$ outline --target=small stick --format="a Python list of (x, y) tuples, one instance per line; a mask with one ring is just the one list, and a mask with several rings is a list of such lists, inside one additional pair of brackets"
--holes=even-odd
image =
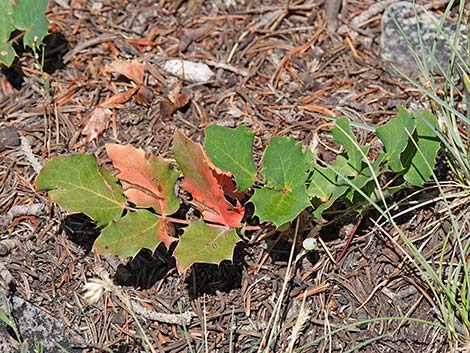
[(36, 173), (39, 173), (42, 168), (41, 164), (33, 153), (31, 147), (29, 143), (25, 137), (21, 137), (21, 149), (27, 162), (30, 164)]
[(97, 37), (83, 42), (74, 47), (74, 48), (65, 55), (64, 54), (63, 60), (64, 64), (66, 64), (76, 55), (81, 51), (87, 48), (100, 44), (104, 42), (113, 41), (120, 38), (122, 36), (112, 33), (106, 33)]
[(166, 313), (162, 313), (150, 310), (145, 307), (136, 300), (132, 300), (131, 303), (132, 307), (137, 315), (144, 317), (149, 320), (161, 322), (170, 324), (183, 325), (189, 325), (191, 321), (192, 317), (194, 317), (197, 315), (192, 311), (186, 311), (180, 314)]
[(5, 256), (9, 254), (9, 253), (20, 245), (20, 241), (17, 239), (6, 239), (2, 241), (0, 241), (0, 256)]
[(43, 213), (44, 205), (40, 203), (29, 205), (16, 205), (12, 207), (6, 214), (0, 215), (0, 228), (6, 229), (14, 218), (21, 216), (27, 215), (38, 216)]

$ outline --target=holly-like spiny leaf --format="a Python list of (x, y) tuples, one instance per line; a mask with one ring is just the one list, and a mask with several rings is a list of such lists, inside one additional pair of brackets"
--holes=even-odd
[(202, 220), (190, 224), (185, 230), (179, 241), (174, 253), (176, 259), (179, 272), (185, 272), (193, 263), (205, 263), (218, 264), (224, 260), (232, 260), (234, 248), (236, 244), (240, 239), (234, 228), (218, 228), (209, 226)]
[(402, 106), (398, 106), (397, 108), (399, 112), (398, 116), (388, 122), (384, 125), (376, 129), (376, 133), (384, 145), (384, 149), (386, 153), (386, 159), (389, 161), (388, 164), (391, 170), (397, 173), (403, 171), (407, 167), (402, 164), (401, 155), (406, 148), (410, 140), (410, 136), (412, 135), (415, 128), (415, 121), (411, 113), (407, 112)]
[(247, 189), (253, 184), (257, 171), (253, 159), (253, 145), (254, 133), (248, 131), (246, 126), (242, 125), (234, 129), (222, 126), (210, 125), (205, 129), (205, 140), (204, 147), (208, 155), (213, 163), (224, 172), (229, 172), (234, 176), (239, 191), (243, 191)]
[(48, 0), (14, 0), (13, 19), (15, 28), (21, 30), (25, 31), (23, 42), (25, 46), (36, 47), (40, 44), (48, 32), (48, 20), (45, 14), (48, 6)]
[(0, 62), (4, 63), (7, 67), (11, 65), (13, 61), (15, 56), (15, 52), (12, 44), (9, 40), (11, 32), (14, 30), (13, 18), (12, 17), (13, 7), (12, 0), (0, 0), (0, 58)]
[(308, 195), (311, 197), (315, 197), (319, 199), (323, 202), (327, 202), (337, 185), (336, 178), (337, 180), (337, 175), (332, 169), (325, 167), (318, 166), (315, 162), (310, 184), (307, 190)]
[(440, 148), (440, 141), (431, 127), (435, 126), (436, 118), (430, 111), (419, 111), (414, 113), (416, 122), (416, 131), (413, 137), (415, 140), (409, 142), (415, 145), (416, 152), (411, 160), (409, 169), (405, 172), (404, 177), (407, 182), (414, 186), (421, 186), (428, 181), (432, 174), (438, 152)]
[(262, 173), (267, 182), (267, 186), (260, 189), (256, 189), (254, 194), (250, 201), (255, 205), (255, 215), (258, 216), (261, 222), (272, 221), (277, 227), (291, 221), (299, 215), (301, 211), (310, 205), (309, 197), (306, 191), (305, 183), (307, 178), (307, 164), (311, 164), (311, 160), (302, 150), (302, 146), (292, 138), (278, 136), (271, 138), (263, 156), (262, 169)]
[(124, 192), (128, 199), (138, 207), (148, 208), (153, 207), (155, 211), (162, 215), (170, 215), (177, 211), (179, 207), (179, 201), (175, 191), (175, 184), (179, 174), (171, 168), (171, 165), (162, 158), (145, 152), (130, 145), (106, 144), (106, 150), (115, 168), (119, 171), (116, 176), (122, 181)]
[(182, 186), (191, 193), (194, 202), (196, 206), (202, 214), (205, 220), (222, 224), (228, 226), (237, 227), (241, 225), (241, 220), (244, 214), (244, 208), (238, 204), (234, 206), (226, 200), (221, 186), (213, 174), (212, 164), (202, 148), (199, 144), (192, 141), (181, 132), (176, 129), (173, 140), (173, 152), (178, 165), (182, 172), (184, 177)]
[(267, 186), (279, 191), (291, 190), (299, 185), (304, 184), (307, 178), (306, 172), (308, 160), (306, 155), (302, 150), (302, 146), (300, 142), (296, 142), (295, 139), (281, 136), (276, 136), (271, 138), (263, 156), (262, 167), (262, 173), (267, 182)]
[(346, 117), (342, 117), (337, 119), (335, 124), (331, 131), (332, 131), (333, 137), (334, 140), (344, 146), (347, 151), (349, 163), (358, 173), (362, 168), (364, 159), (363, 155), (367, 155), (369, 148), (359, 146), (358, 142), (354, 134), (352, 133), (350, 125), (350, 120)]
[(155, 214), (147, 210), (141, 209), (135, 212), (130, 212), (120, 219), (113, 222), (104, 229), (101, 234), (96, 240), (94, 244), (94, 250), (101, 255), (106, 255), (110, 254), (125, 257), (134, 257), (141, 249), (146, 248), (155, 251), (160, 242), (160, 240), (157, 234), (160, 220)]
[(256, 189), (254, 194), (250, 200), (255, 206), (255, 215), (263, 222), (269, 221), (273, 223), (278, 227), (294, 219), (306, 208), (310, 206), (310, 202), (309, 197), (305, 189), (305, 185), (301, 184), (291, 190), (279, 191), (264, 187), (265, 188)]
[(357, 176), (350, 180), (351, 184), (347, 183), (344, 179), (340, 182), (351, 186), (345, 196), (346, 199), (353, 203), (355, 198), (364, 199), (360, 192), (357, 190), (360, 190), (368, 195), (374, 188), (365, 188), (370, 182), (374, 182), (374, 175), (377, 179), (380, 174), (380, 167), (385, 158), (384, 152), (380, 153), (375, 161), (371, 161), (372, 171), (368, 164), (365, 164), (364, 168), (361, 170)]
[(121, 188), (116, 179), (106, 170), (98, 166), (96, 158), (93, 154), (74, 154), (69, 156), (53, 158), (46, 162), (37, 179), (36, 186), (37, 191), (47, 191), (51, 199), (58, 203), (67, 211), (84, 213), (90, 217), (96, 222), (99, 227), (107, 224), (121, 216), (125, 200)]
[(350, 185), (340, 184), (335, 187), (335, 188), (328, 201), (319, 203), (315, 209), (313, 210), (312, 215), (318, 219), (321, 220), (323, 219), (322, 213), (333, 205), (333, 203), (346, 193), (350, 188)]

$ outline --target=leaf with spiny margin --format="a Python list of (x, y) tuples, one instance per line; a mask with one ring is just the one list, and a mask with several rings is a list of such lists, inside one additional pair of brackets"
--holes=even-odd
[(364, 146), (363, 148), (359, 145), (355, 136), (352, 132), (350, 125), (350, 120), (346, 117), (342, 117), (337, 119), (335, 124), (331, 131), (332, 131), (333, 137), (334, 140), (344, 146), (346, 150), (348, 155), (349, 163), (355, 170), (359, 172), (362, 168), (362, 166), (364, 159), (363, 155), (367, 155), (369, 148)]
[(301, 211), (310, 205), (309, 197), (306, 190), (305, 183), (307, 179), (307, 174), (308, 164), (312, 164), (311, 157), (305, 154), (302, 150), (301, 143), (297, 143), (293, 138), (278, 136), (271, 138), (263, 156), (262, 167), (262, 173), (266, 180), (266, 186), (260, 189), (256, 189), (254, 194), (250, 201), (255, 205), (255, 215), (258, 216), (261, 222), (270, 221), (278, 226), (291, 221), (299, 215)]
[(0, 23), (0, 42), (6, 42), (9, 40), (11, 32), (14, 30), (13, 20), (12, 16), (13, 12), (13, 7), (12, 0), (0, 0), (0, 15), (2, 20)]
[(0, 41), (0, 63), (4, 64), (7, 67), (11, 66), (13, 62), (16, 55), (15, 51), (14, 51), (12, 43), (4, 43)]
[(348, 159), (343, 155), (338, 155), (335, 160), (331, 166), (334, 170), (335, 170), (340, 174), (344, 176), (353, 177), (351, 176), (357, 175), (357, 171), (353, 168)]
[(13, 17), (14, 25), (16, 29), (25, 31), (23, 42), (25, 46), (36, 47), (40, 44), (48, 32), (48, 20), (45, 14), (48, 6), (48, 0), (15, 0), (14, 2)]
[(212, 163), (207, 156), (201, 145), (192, 141), (188, 138), (180, 131), (176, 129), (173, 139), (173, 146), (172, 150), (176, 161), (184, 176), (183, 188), (190, 192), (193, 198), (193, 202), (202, 214), (205, 220), (222, 224), (228, 226), (237, 227), (241, 225), (241, 221), (243, 217), (245, 208), (238, 204), (235, 206), (226, 200), (222, 187), (213, 173), (211, 167)]
[(12, 43), (9, 41), (11, 33), (14, 29), (13, 19), (12, 15), (13, 11), (12, 0), (0, 0), (0, 58), (0, 62), (4, 63), (8, 67), (12, 64), (15, 54)]
[[(359, 197), (360, 200), (363, 200), (362, 194), (358, 192), (358, 189), (362, 191), (367, 194), (373, 190), (373, 188), (365, 188), (370, 182), (374, 181), (374, 175), (377, 179), (380, 174), (380, 164), (384, 161), (385, 157), (385, 153), (380, 153), (375, 161), (371, 162), (372, 171), (366, 163), (364, 167), (356, 177), (350, 180), (351, 185), (350, 189), (344, 197), (354, 204), (354, 199), (357, 199)], [(339, 182), (346, 184), (346, 181), (339, 178)]]
[(307, 175), (306, 171), (307, 167), (308, 159), (306, 155), (302, 150), (302, 146), (300, 142), (296, 142), (295, 139), (281, 136), (277, 136), (271, 138), (263, 156), (262, 167), (262, 173), (267, 182), (267, 186), (279, 191), (288, 191), (299, 185), (303, 185), (307, 179)]
[(114, 166), (119, 171), (116, 175), (122, 182), (124, 192), (128, 199), (138, 207), (146, 208), (153, 207), (156, 212), (162, 215), (169, 215), (175, 213), (179, 208), (179, 200), (175, 192), (175, 184), (180, 174), (172, 169), (170, 163), (166, 162), (163, 158), (147, 153), (140, 148), (138, 149), (130, 145), (106, 144), (106, 151)]
[(415, 128), (415, 121), (412, 114), (405, 110), (403, 106), (397, 106), (399, 114), (384, 125), (376, 129), (376, 133), (382, 142), (386, 153), (386, 160), (388, 161), (388, 165), (392, 171), (397, 173), (402, 171), (407, 167), (402, 164), (401, 155), (405, 150), (410, 140), (410, 136), (412, 135)]
[(108, 171), (98, 166), (95, 155), (91, 154), (74, 154), (69, 156), (53, 158), (46, 162), (39, 175), (36, 182), (36, 187), (37, 191), (47, 191), (51, 199), (61, 205), (65, 210), (73, 212), (81, 212), (92, 218), (99, 227), (107, 224), (121, 216), (125, 200), (121, 187), (117, 182), (117, 179)]
[(314, 210), (312, 213), (313, 216), (320, 220), (324, 219), (323, 218), (322, 213), (333, 205), (333, 203), (347, 192), (350, 187), (349, 185), (341, 184), (339, 184), (334, 190), (328, 201), (320, 203)]
[(208, 226), (202, 219), (198, 221), (193, 222), (184, 230), (184, 234), (180, 238), (174, 253), (177, 263), (177, 268), (180, 273), (186, 271), (189, 267), (195, 263), (205, 263), (218, 264), (224, 260), (232, 260), (233, 256), (233, 252), (237, 242), (241, 240), (234, 228), (221, 228)]
[(436, 134), (430, 126), (434, 127), (436, 123), (436, 118), (430, 111), (419, 111), (414, 113), (416, 122), (416, 132), (412, 137), (416, 139), (414, 143), (411, 140), (410, 143), (416, 144), (416, 152), (411, 160), (409, 169), (404, 173), (404, 177), (407, 182), (414, 186), (421, 186), (430, 179), (435, 165), (437, 154), (440, 148), (440, 141)]
[(160, 242), (157, 232), (159, 224), (159, 218), (154, 214), (147, 210), (141, 209), (135, 212), (130, 212), (118, 220), (113, 222), (103, 229), (102, 233), (96, 240), (93, 247), (96, 252), (102, 255), (114, 255), (124, 257), (134, 257), (141, 249), (146, 248), (155, 251)]
[(307, 190), (308, 195), (311, 197), (315, 197), (324, 202), (328, 202), (329, 199), (334, 190), (337, 186), (337, 181), (336, 183), (337, 176), (335, 172), (331, 169), (326, 167), (322, 167), (318, 165), (315, 165), (313, 171), (310, 184)]
[(343, 183), (340, 175), (344, 177), (351, 177), (357, 175), (357, 171), (352, 167), (348, 159), (347, 159), (342, 155), (338, 155), (336, 159), (330, 167), (323, 167), (316, 165), (314, 169), (310, 185), (307, 191), (310, 196), (318, 198), (325, 203), (329, 203), (331, 197), (334, 193), (335, 189)]
[(253, 184), (257, 171), (253, 159), (253, 145), (254, 133), (248, 131), (246, 126), (242, 125), (234, 129), (222, 126), (214, 125), (210, 125), (205, 130), (205, 138), (204, 147), (209, 157), (216, 167), (225, 172), (230, 172), (234, 177), (239, 191), (244, 191), (249, 188)]
[(255, 189), (254, 194), (250, 200), (255, 206), (255, 214), (260, 220), (260, 222), (265, 222), (269, 221), (273, 223), (278, 227), (296, 218), (303, 210), (311, 205), (310, 202), (309, 196), (306, 191), (304, 184), (301, 184), (291, 190), (273, 190), (266, 187), (259, 189)]

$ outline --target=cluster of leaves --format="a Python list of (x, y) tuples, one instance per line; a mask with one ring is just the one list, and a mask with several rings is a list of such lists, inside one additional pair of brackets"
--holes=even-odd
[[(399, 115), (384, 125), (376, 129), (376, 134), (383, 144), (384, 150), (379, 153), (375, 159), (368, 157), (370, 147), (359, 145), (351, 130), (349, 120), (345, 117), (338, 119), (332, 129), (333, 139), (344, 147), (346, 152), (337, 156), (336, 160), (330, 165), (323, 166), (313, 161), (313, 171), (307, 191), (308, 195), (316, 199), (316, 206), (312, 214), (321, 220), (323, 211), (332, 206), (335, 201), (340, 199), (351, 204), (363, 204), (367, 200), (377, 200), (379, 186), (383, 195), (390, 195), (397, 191), (410, 187), (422, 186), (431, 177), (440, 145), (440, 141), (436, 135), (435, 131), (436, 117), (428, 111), (407, 112), (403, 107), (398, 106)], [(381, 175), (384, 170), (389, 170), (394, 173), (393, 183), (379, 185)]]
[[(292, 221), (308, 207), (312, 207), (314, 216), (321, 219), (323, 212), (339, 199), (354, 204), (377, 191), (377, 180), (382, 170), (388, 169), (403, 177), (404, 182), (392, 189), (421, 185), (430, 178), (440, 144), (434, 133), (435, 117), (427, 112), (409, 113), (400, 107), (398, 116), (375, 131), (385, 147), (374, 160), (369, 155), (369, 147), (359, 145), (346, 117), (338, 119), (332, 129), (333, 139), (344, 147), (345, 153), (338, 156), (332, 165), (320, 164), (309, 149), (305, 150), (293, 138), (277, 136), (271, 138), (264, 152), (259, 175), (253, 159), (253, 134), (243, 125), (234, 129), (214, 125), (207, 127), (204, 147), (192, 141), (178, 130), (174, 133), (172, 150), (178, 167), (183, 177), (181, 187), (192, 195), (191, 204), (201, 213), (201, 219), (194, 221), (179, 220), (171, 217), (180, 209), (180, 203), (176, 187), (180, 174), (170, 162), (128, 145), (106, 144), (106, 150), (117, 172), (116, 177), (99, 166), (94, 154), (75, 154), (70, 156), (53, 158), (47, 162), (37, 179), (37, 191), (48, 191), (51, 198), (69, 211), (85, 213), (104, 229), (93, 246), (99, 254), (112, 254), (125, 257), (134, 256), (143, 248), (154, 250), (162, 241), (169, 250), (173, 242), (178, 241), (174, 253), (179, 271), (184, 271), (196, 262), (217, 263), (225, 259), (231, 259), (235, 245), (241, 239), (236, 231), (243, 228), (246, 201), (254, 204), (255, 214), (261, 222), (270, 222), (279, 227)], [(180, 237), (176, 237), (174, 223), (188, 223)]]
[(34, 49), (38, 48), (41, 44), (48, 31), (48, 21), (45, 15), (48, 5), (48, 0), (0, 0), (0, 63), (10, 67), (16, 55), (10, 36), (14, 30), (24, 31), (23, 40), (24, 46), (28, 46)]

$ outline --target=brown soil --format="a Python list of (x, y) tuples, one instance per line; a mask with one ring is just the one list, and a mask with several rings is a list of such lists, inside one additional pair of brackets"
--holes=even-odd
[[(366, 318), (411, 317), (439, 323), (425, 286), (411, 268), (403, 263), (403, 254), (391, 240), (396, 234), (383, 235), (372, 222), (378, 215), (368, 214), (359, 226), (343, 260), (337, 265), (329, 258), (341, 253), (355, 217), (321, 231), (322, 246), (312, 253), (296, 259), (274, 328), (268, 329), (286, 274), (292, 233), (271, 235), (267, 241), (259, 241), (260, 233), (236, 248), (233, 263), (223, 262), (220, 266), (197, 264), (182, 276), (176, 272), (174, 261), (160, 248), (154, 255), (144, 250), (134, 260), (99, 256), (90, 251), (97, 232), (84, 215), (67, 215), (44, 195), (34, 192), (35, 160), (42, 164), (51, 157), (79, 151), (95, 152), (108, 167), (103, 145), (107, 142), (129, 143), (170, 158), (171, 137), (176, 127), (200, 143), (205, 125), (215, 123), (232, 126), (243, 123), (256, 132), (256, 145), (259, 152), (271, 135), (290, 135), (307, 144), (319, 135), (322, 158), (334, 159), (327, 116), (347, 115), (353, 120), (377, 127), (396, 114), (396, 106), (424, 100), (416, 89), (393, 74), (379, 58), (380, 14), (375, 15), (359, 28), (351, 28), (350, 21), (367, 10), (375, 1), (347, 1), (338, 14), (332, 1), (150, 1), (52, 1), (49, 13), (52, 34), (47, 38), (44, 75), (37, 69), (31, 54), (25, 51), (10, 69), (2, 69), (0, 93), (0, 127), (15, 126), (23, 142), (0, 152), (0, 214), (5, 214), (12, 206), (39, 203), (44, 206), (41, 215), (17, 217), (2, 230), (2, 239), (20, 240), (0, 261), (12, 275), (11, 292), (46, 311), (84, 338), (76, 348), (85, 352), (98, 352), (108, 347), (117, 352), (141, 352), (142, 343), (137, 326), (116, 296), (106, 292), (104, 300), (90, 306), (82, 299), (84, 283), (104, 268), (132, 299), (152, 312), (177, 314), (192, 310), (195, 314), (187, 328), (188, 338), (181, 325), (159, 322), (140, 315), (140, 321), (157, 352), (190, 352), (188, 341), (195, 352), (229, 352), (230, 339), (236, 352), (256, 352), (265, 333), (276, 332), (269, 352), (285, 351), (303, 299), (310, 313), (296, 345), (306, 352), (343, 352), (354, 347), (361, 352), (446, 351), (446, 333), (421, 323), (384, 320), (350, 327), (312, 345), (314, 340), (331, 331)], [(84, 122), (96, 105), (126, 86), (125, 80), (104, 71), (105, 66), (118, 59), (137, 59), (146, 63), (145, 83), (154, 94), (148, 107), (130, 100), (112, 111), (114, 117), (102, 134), (88, 143), (82, 132)], [(217, 75), (205, 85), (179, 81), (161, 70), (169, 56), (208, 63)], [(418, 243), (427, 224), (438, 218), (433, 205), (409, 218), (401, 217), (402, 226)], [(192, 97), (189, 106), (162, 116), (161, 104), (177, 84)], [(430, 251), (444, 233), (434, 232), (426, 248)], [(358, 129), (360, 141), (374, 144), (371, 136)], [(50, 85), (49, 89), (37, 79), (42, 76)]]

